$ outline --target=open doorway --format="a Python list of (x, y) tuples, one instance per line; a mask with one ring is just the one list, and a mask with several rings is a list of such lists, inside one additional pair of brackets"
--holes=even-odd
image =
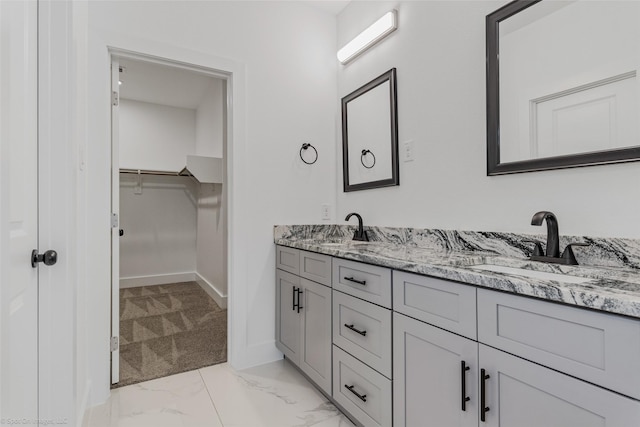
[(112, 383), (117, 387), (227, 361), (227, 352), (227, 213), (225, 184), (227, 79), (213, 71), (129, 55), (112, 55), (112, 211), (114, 215), (112, 239), (112, 329), (112, 353)]

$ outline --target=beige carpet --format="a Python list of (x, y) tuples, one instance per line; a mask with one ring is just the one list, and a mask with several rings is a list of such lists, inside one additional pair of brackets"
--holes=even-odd
[(111, 388), (119, 387), (219, 363), (226, 361), (227, 343), (227, 311), (219, 307), (211, 297), (195, 282), (181, 283), (120, 289), (120, 381)]

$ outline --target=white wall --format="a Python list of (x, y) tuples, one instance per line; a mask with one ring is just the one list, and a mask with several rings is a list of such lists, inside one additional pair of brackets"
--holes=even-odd
[[(196, 211), (198, 188), (190, 178), (165, 176), (120, 174), (120, 226), (126, 233), (120, 239), (120, 287), (126, 287), (159, 284), (190, 280), (189, 272), (192, 276), (196, 269)], [(187, 154), (192, 154), (196, 148), (196, 110), (161, 105), (121, 98), (119, 109), (119, 163), (120, 168), (180, 171), (185, 165)], [(142, 191), (135, 191), (138, 185)]]
[(125, 234), (120, 239), (120, 286), (125, 287), (159, 284), (190, 280), (175, 276), (193, 274), (196, 270), (196, 209), (198, 189), (196, 184), (188, 177), (142, 175), (142, 194), (136, 194), (135, 189), (138, 179), (137, 175), (120, 174), (120, 226)]
[[(485, 80), (485, 16), (507, 1), (426, 1), (422, 2), (351, 2), (338, 17), (338, 35), (337, 46), (341, 46), (391, 8), (397, 8), (399, 27), (390, 37), (348, 65), (340, 67), (338, 74), (339, 98), (393, 67), (397, 67), (399, 142), (414, 140), (415, 161), (406, 163), (400, 161), (400, 187), (342, 193), (342, 173), (338, 171), (337, 196), (338, 218), (352, 211), (361, 212), (366, 224), (377, 225), (535, 233), (545, 231), (529, 225), (531, 217), (538, 210), (551, 210), (558, 216), (561, 234), (639, 238), (640, 234), (636, 219), (640, 217), (640, 163), (632, 163), (488, 177), (486, 173)], [(337, 154), (336, 162), (341, 164), (341, 154)]]
[[(87, 148), (88, 228), (93, 254), (86, 264), (93, 277), (88, 304), (90, 314), (89, 356), (92, 385), (91, 404), (105, 400), (109, 392), (109, 213), (109, 46), (229, 71), (233, 100), (229, 113), (233, 121), (230, 137), (233, 142), (225, 154), (228, 164), (226, 185), (229, 205), (229, 361), (238, 369), (281, 357), (274, 345), (275, 306), (273, 225), (279, 223), (320, 223), (320, 204), (335, 204), (336, 81), (335, 38), (335, 17), (298, 2), (253, 2), (113, 1), (109, 2), (89, 2), (89, 78), (88, 117), (91, 143)], [(319, 150), (319, 160), (313, 167), (302, 164), (297, 153), (303, 142), (311, 142)]]
[[(205, 282), (202, 285), (211, 290), (217, 302), (225, 304), (223, 297), (227, 297), (226, 250), (226, 236), (225, 232), (227, 225), (224, 200), (223, 185), (209, 184), (201, 184), (199, 193), (197, 211), (197, 272), (200, 280)], [(218, 157), (224, 157), (224, 120), (226, 119), (224, 89), (225, 82), (220, 79), (214, 79), (205, 92), (203, 99), (197, 109), (196, 116), (196, 154), (205, 156)]]
[(186, 165), (186, 154), (194, 154), (196, 147), (196, 110), (161, 105), (125, 99), (121, 99), (119, 112), (120, 120), (120, 168), (161, 170), (178, 172)]
[[(221, 297), (227, 297), (227, 287), (226, 264), (227, 258), (225, 249), (226, 245), (225, 231), (226, 223), (223, 194), (223, 184), (201, 184), (198, 200), (197, 213), (197, 274), (206, 281), (206, 285), (213, 289), (215, 293)], [(220, 297), (215, 299), (220, 302)]]
[(223, 85), (226, 83), (221, 79), (213, 79), (204, 94), (201, 102), (196, 111), (196, 141), (195, 152), (190, 154), (212, 157), (223, 157), (223, 122), (225, 101), (223, 95)]

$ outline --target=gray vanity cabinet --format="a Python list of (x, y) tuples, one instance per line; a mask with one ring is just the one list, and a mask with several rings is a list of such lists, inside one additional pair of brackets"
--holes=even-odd
[(478, 381), (477, 342), (470, 340), (395, 312), (393, 317), (394, 379), (393, 408), (394, 426), (421, 427), (429, 426), (440, 427), (478, 427), (478, 396), (477, 389)]
[(403, 272), (393, 271), (393, 306), (394, 310), (393, 325), (394, 388), (393, 409), (395, 427), (409, 426), (413, 427), (432, 426), (478, 427), (478, 370), (476, 332), (476, 288), (436, 278)]
[(479, 360), (489, 378), (485, 380), (485, 407), (489, 409), (485, 414), (485, 422), (479, 424), (489, 427), (509, 426), (526, 427), (603, 427), (627, 427), (640, 425), (640, 406), (639, 402), (511, 355), (484, 345), (479, 344)]
[(393, 329), (394, 427), (434, 426), (583, 427), (597, 426), (618, 427), (640, 426), (640, 402), (636, 400), (639, 386), (635, 366), (640, 357), (640, 321), (473, 287), (425, 276), (393, 271), (394, 302)]
[(300, 354), (299, 367), (323, 390), (329, 395), (331, 391), (332, 380), (331, 339), (331, 288), (305, 279), (301, 279), (302, 294), (300, 299), (301, 309)]
[(640, 400), (640, 371), (636, 368), (640, 360), (640, 321), (623, 317), (551, 303), (483, 289), (479, 289), (477, 294), (478, 318), (478, 341), (575, 377)]
[(391, 298), (391, 269), (342, 259), (334, 258), (333, 263), (333, 395), (334, 400), (345, 409), (364, 427), (387, 427), (392, 425), (392, 323)]
[[(298, 271), (301, 275), (310, 270), (307, 266), (316, 266), (312, 270), (313, 277), (330, 283), (330, 273), (331, 257), (289, 248), (277, 247), (276, 292), (276, 346), (289, 360), (295, 364), (320, 388), (329, 395), (331, 394), (332, 377), (331, 332), (331, 287), (324, 285), (280, 269), (281, 261), (285, 261), (284, 266), (290, 271)], [(329, 271), (324, 274), (327, 261), (329, 265)], [(297, 269), (295, 258), (299, 263)]]
[(300, 277), (278, 269), (276, 271), (276, 347), (290, 360), (295, 364), (299, 363), (301, 321), (300, 320), (301, 316), (297, 311), (295, 305), (297, 298), (297, 291), (300, 287)]
[(628, 427), (640, 425), (640, 320), (545, 301), (445, 280), (278, 246), (276, 270), (277, 288), (276, 346), (339, 406), (365, 427), (575, 427)]

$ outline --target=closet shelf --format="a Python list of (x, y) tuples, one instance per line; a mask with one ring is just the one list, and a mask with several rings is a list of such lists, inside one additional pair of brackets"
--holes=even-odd
[(199, 183), (223, 183), (223, 159), (214, 157), (194, 156), (188, 155), (186, 161), (186, 166), (180, 171), (147, 170), (141, 169), (130, 169), (122, 168), (118, 171), (121, 173), (141, 175), (154, 175), (177, 176), (188, 176), (193, 178)]
[(201, 183), (223, 183), (223, 158), (187, 155), (186, 165), (179, 173), (179, 175), (188, 176), (192, 176)]
[(175, 176), (179, 176), (179, 172), (171, 171), (154, 170), (134, 169), (120, 168), (119, 171), (120, 173), (140, 175), (162, 175)]

